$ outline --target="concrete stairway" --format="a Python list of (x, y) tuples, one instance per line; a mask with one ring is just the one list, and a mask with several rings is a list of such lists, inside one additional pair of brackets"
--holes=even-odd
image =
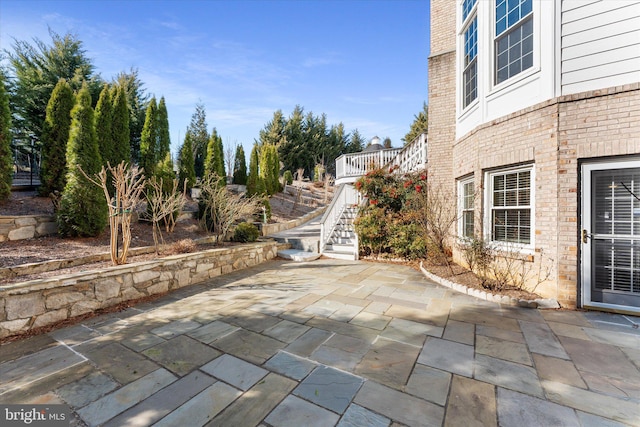
[(341, 214), (339, 219), (336, 224), (321, 253), (328, 257), (337, 259), (358, 260), (358, 243), (353, 223), (357, 215), (357, 208), (351, 207), (345, 207)]

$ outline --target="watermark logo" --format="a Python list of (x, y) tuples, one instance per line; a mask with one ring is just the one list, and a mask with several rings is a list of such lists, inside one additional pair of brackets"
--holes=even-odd
[(9, 427), (18, 426), (65, 427), (69, 427), (71, 410), (67, 405), (59, 404), (54, 405), (0, 405), (0, 425)]

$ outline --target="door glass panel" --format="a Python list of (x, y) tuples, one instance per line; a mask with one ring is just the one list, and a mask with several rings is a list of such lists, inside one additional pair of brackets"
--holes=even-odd
[(591, 227), (593, 231), (591, 245), (592, 301), (634, 306), (640, 306), (640, 168), (611, 170), (597, 170), (592, 172), (591, 201)]

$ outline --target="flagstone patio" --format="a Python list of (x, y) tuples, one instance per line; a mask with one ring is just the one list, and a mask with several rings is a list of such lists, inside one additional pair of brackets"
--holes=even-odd
[(535, 426), (548, 425), (607, 426), (640, 425), (640, 319), (604, 313), (516, 308), (480, 300), (431, 283), (422, 274), (406, 266), (322, 259), (299, 263), (278, 260), (216, 278), (205, 284), (182, 289), (158, 300), (43, 335), (3, 345), (0, 352), (0, 403), (66, 403), (74, 410), (74, 426), (202, 426), (474, 426)]

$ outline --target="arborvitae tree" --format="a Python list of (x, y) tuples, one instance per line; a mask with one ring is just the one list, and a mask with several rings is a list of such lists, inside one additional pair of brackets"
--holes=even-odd
[(196, 181), (193, 150), (193, 138), (190, 132), (187, 131), (184, 142), (179, 152), (178, 161), (180, 188), (183, 188), (185, 181), (187, 182), (187, 189), (190, 190), (195, 185)]
[(219, 153), (218, 170), (219, 175), (224, 178), (224, 182), (226, 183), (226, 171), (224, 157), (224, 147), (222, 139), (222, 137), (218, 135), (217, 141), (218, 145), (217, 149)]
[(214, 127), (207, 148), (207, 154), (204, 167), (205, 167), (205, 176), (208, 176), (215, 173), (219, 178), (220, 184), (224, 184), (226, 181), (226, 175), (224, 165), (222, 139), (217, 133), (217, 131)]
[(66, 157), (68, 168), (66, 183), (61, 199), (57, 215), (59, 231), (62, 236), (96, 236), (104, 230), (108, 221), (108, 210), (102, 189), (87, 180), (80, 170), (84, 171), (88, 176), (94, 176), (102, 169), (102, 161), (96, 139), (94, 124), (94, 112), (91, 106), (91, 97), (86, 83), (76, 97), (76, 103), (71, 113), (72, 119)]
[(113, 110), (112, 125), (112, 135), (113, 145), (112, 158), (108, 160), (112, 166), (119, 164), (123, 161), (127, 163), (131, 162), (130, 136), (129, 121), (130, 117), (127, 102), (126, 92), (122, 86), (118, 85), (112, 89)]
[(40, 172), (40, 182), (39, 193), (44, 196), (57, 192), (62, 192), (65, 186), (66, 174), (66, 151), (71, 123), (71, 112), (74, 106), (74, 94), (69, 84), (64, 79), (60, 79), (53, 91), (47, 106), (42, 138), (42, 160)]
[(195, 172), (197, 177), (204, 177), (204, 165), (207, 153), (207, 148), (209, 140), (209, 134), (207, 128), (205, 106), (199, 102), (196, 106), (196, 110), (192, 116), (187, 131), (191, 133), (193, 145)]
[(403, 140), (405, 144), (409, 144), (416, 138), (423, 133), (428, 133), (428, 107), (426, 103), (423, 103), (423, 110), (419, 114), (414, 116), (414, 120), (410, 127), (410, 131), (406, 134)]
[(247, 170), (244, 150), (242, 145), (238, 145), (236, 149), (235, 159), (235, 163), (233, 171), (233, 183), (240, 185), (247, 185)]
[(164, 95), (160, 100), (157, 110), (157, 147), (156, 160), (162, 161), (170, 151), (170, 144), (171, 146), (168, 116)]
[(11, 193), (12, 175), (12, 158), (10, 146), (12, 138), (11, 129), (11, 114), (9, 106), (9, 98), (5, 88), (4, 77), (3, 73), (0, 73), (0, 201), (8, 199)]
[(260, 177), (259, 175), (258, 166), (259, 155), (258, 154), (258, 143), (254, 144), (254, 145), (250, 155), (249, 170), (249, 174), (247, 179), (246, 188), (247, 195), (251, 196), (255, 194), (258, 194)]
[[(113, 160), (114, 145), (112, 136), (112, 126), (113, 110), (110, 90), (107, 84), (105, 84), (101, 92), (96, 106), (94, 115), (96, 135), (99, 151), (102, 157), (104, 165)], [(111, 166), (115, 166), (112, 162)]]
[(279, 162), (276, 145), (263, 145), (260, 151), (259, 177), (263, 180), (266, 191), (268, 195), (272, 195), (280, 191), (279, 174)]
[(157, 105), (155, 97), (152, 97), (146, 110), (146, 115), (140, 143), (140, 167), (144, 169), (144, 175), (148, 178), (152, 177), (155, 172), (155, 166), (157, 162), (156, 156), (157, 150)]
[(165, 194), (171, 193), (173, 186), (173, 181), (175, 178), (175, 173), (173, 167), (173, 163), (170, 152), (167, 152), (162, 160), (158, 162), (155, 168), (155, 176), (158, 180), (162, 179), (162, 189)]

